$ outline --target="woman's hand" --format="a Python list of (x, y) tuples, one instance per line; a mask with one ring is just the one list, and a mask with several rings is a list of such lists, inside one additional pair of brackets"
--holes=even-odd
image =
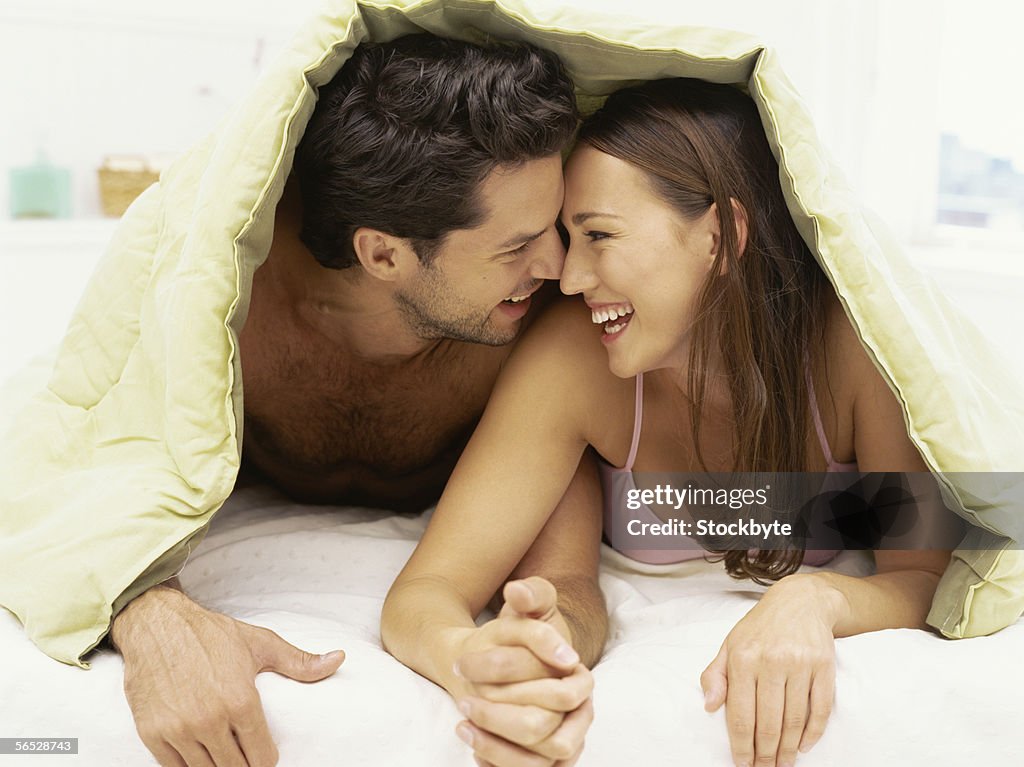
[(843, 607), (844, 595), (814, 575), (796, 574), (783, 579), (770, 588), (755, 607), (729, 632), (717, 656), (701, 675), (706, 710), (712, 712), (726, 704), (726, 717), (732, 754), (736, 767), (792, 767), (799, 751), (806, 752), (820, 739), (832, 708), (835, 678), (834, 626)]
[(548, 581), (536, 577), (508, 583), (504, 589), (505, 605), (497, 618), (466, 635), (456, 667), (462, 683), (460, 691), (453, 691), (460, 711), (467, 717), (457, 728), (458, 735), (472, 747), (478, 764), (496, 767), (571, 767), (582, 752), (584, 737), (593, 717), (590, 697), (593, 687), (593, 676), (566, 641), (567, 627), (558, 610), (556, 590)]

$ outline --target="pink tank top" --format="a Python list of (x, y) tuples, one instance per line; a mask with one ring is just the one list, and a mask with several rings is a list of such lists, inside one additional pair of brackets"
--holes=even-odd
[[(635, 489), (632, 469), (638, 451), (643, 415), (643, 372), (636, 375), (634, 426), (631, 445), (625, 466), (617, 468), (603, 461), (598, 462), (604, 494), (604, 523), (606, 531), (611, 529), (613, 509), (621, 506), (629, 490)], [(618, 549), (621, 553), (635, 560), (650, 564), (671, 564), (703, 557), (706, 552), (697, 547), (691, 549)], [(856, 462), (843, 463), (835, 461), (825, 435), (810, 373), (809, 367), (806, 372), (811, 413), (824, 456), (828, 464), (827, 472), (855, 472), (859, 469)], [(818, 566), (828, 563), (838, 554), (838, 550), (810, 550), (805, 553), (804, 564)], [(662, 521), (649, 507), (642, 505), (632, 513), (632, 517), (641, 521), (656, 524)]]

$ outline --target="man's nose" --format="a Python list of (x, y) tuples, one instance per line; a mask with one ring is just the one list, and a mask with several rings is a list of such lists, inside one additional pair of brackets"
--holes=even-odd
[(565, 258), (565, 249), (557, 232), (553, 230), (543, 236), (544, 242), (543, 247), (538, 249), (538, 255), (531, 265), (530, 275), (537, 279), (559, 279), (561, 275)]
[(588, 258), (581, 253), (579, 248), (575, 247), (571, 243), (565, 256), (560, 283), (560, 289), (564, 294), (569, 295), (585, 292), (596, 284), (596, 279)]

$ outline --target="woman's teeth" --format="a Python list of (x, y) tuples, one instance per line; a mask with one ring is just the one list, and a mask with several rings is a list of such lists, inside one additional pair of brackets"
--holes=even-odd
[[(592, 310), (592, 321), (596, 324), (605, 324), (604, 333), (613, 334), (620, 332), (628, 323), (634, 311), (633, 306), (627, 302), (621, 305), (606, 307), (599, 310)], [(628, 318), (621, 322), (613, 322), (622, 318)]]

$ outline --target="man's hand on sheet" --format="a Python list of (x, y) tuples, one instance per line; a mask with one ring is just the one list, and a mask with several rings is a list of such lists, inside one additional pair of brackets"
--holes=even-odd
[(455, 670), (464, 682), (465, 691), (457, 696), (458, 707), (467, 719), (458, 725), (458, 735), (472, 746), (478, 764), (496, 767), (569, 767), (576, 763), (582, 751), (585, 734), (593, 718), (592, 701), (593, 677), (566, 640), (570, 636), (567, 624), (558, 611), (556, 590), (547, 580), (535, 577), (507, 583), (503, 592), (505, 603), (498, 617), (468, 634)]
[(812, 576), (792, 575), (774, 584), (751, 611), (728, 634), (717, 656), (701, 675), (707, 712), (726, 706), (726, 719), (734, 764), (761, 767), (793, 767), (799, 751), (806, 752), (821, 738), (832, 709), (836, 669), (831, 600), (816, 586)]
[(205, 609), (174, 588), (159, 585), (134, 600), (115, 618), (110, 637), (124, 658), (126, 695), (141, 739), (163, 767), (270, 767), (277, 763), (278, 751), (271, 737), (255, 682), (256, 674), (270, 670), (299, 681), (314, 682), (333, 675), (345, 657), (341, 651), (319, 656), (300, 651), (272, 632)]

